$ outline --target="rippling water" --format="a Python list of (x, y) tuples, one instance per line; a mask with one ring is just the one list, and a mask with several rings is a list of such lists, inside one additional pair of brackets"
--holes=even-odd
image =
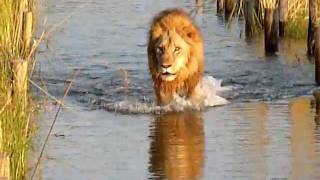
[[(190, 12), (195, 7), (194, 1), (158, 0), (125, 1), (113, 0), (106, 1), (57, 0), (44, 2), (44, 16), (48, 18), (48, 25), (56, 24), (72, 13), (71, 17), (50, 36), (45, 46), (41, 47), (38, 57), (40, 64), (41, 76), (34, 77), (45, 83), (50, 93), (57, 96), (62, 96), (66, 79), (70, 79), (76, 70), (80, 70), (66, 103), (70, 108), (62, 111), (49, 141), (47, 153), (39, 176), (45, 179), (265, 179), (320, 179), (317, 172), (320, 168), (320, 136), (319, 123), (314, 100), (310, 95), (314, 88), (313, 64), (305, 56), (305, 44), (295, 41), (283, 41), (280, 45), (281, 53), (271, 57), (264, 57), (261, 37), (250, 40), (245, 39), (243, 33), (244, 21), (233, 21), (227, 27), (222, 16), (217, 15), (214, 2), (206, 1), (202, 12), (198, 12), (195, 17), (204, 35), (206, 58), (205, 73), (223, 80), (223, 85), (236, 87), (227, 98), (231, 103), (226, 106), (212, 108), (199, 112), (192, 111), (159, 115), (123, 115), (106, 111), (100, 102), (107, 103), (129, 102), (131, 106), (136, 102), (149, 108), (153, 101), (152, 84), (147, 70), (146, 37), (151, 17), (159, 11), (169, 7), (183, 7)], [(48, 111), (42, 115), (40, 134), (45, 134), (56, 110), (55, 106), (49, 106)], [(125, 84), (124, 72), (128, 73), (129, 86)]]

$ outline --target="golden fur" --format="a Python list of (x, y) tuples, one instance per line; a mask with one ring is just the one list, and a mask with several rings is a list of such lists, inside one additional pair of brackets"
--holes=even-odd
[(149, 33), (148, 52), (148, 60), (149, 68), (152, 78), (154, 84), (154, 88), (157, 100), (160, 105), (165, 105), (171, 102), (174, 94), (185, 96), (190, 99), (193, 100), (197, 98), (196, 92), (196, 87), (203, 75), (204, 58), (203, 45), (203, 41), (201, 33), (198, 27), (193, 22), (185, 11), (178, 9), (169, 9), (161, 12), (153, 19)]

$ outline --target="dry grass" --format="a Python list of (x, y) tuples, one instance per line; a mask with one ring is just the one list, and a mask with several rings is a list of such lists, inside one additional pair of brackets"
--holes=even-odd
[[(308, 0), (288, 0), (287, 24), (285, 31), (287, 37), (299, 39), (307, 37), (307, 33), (309, 16), (309, 12), (308, 8), (309, 8)], [(320, 11), (318, 10), (318, 11), (317, 19), (319, 23), (320, 15)], [(320, 1), (317, 2), (318, 6), (319, 10), (320, 5)]]
[(265, 8), (270, 9), (274, 9), (278, 7), (278, 0), (260, 0), (260, 4)]
[[(15, 74), (12, 69), (12, 62), (15, 60), (22, 60), (27, 61), (30, 67), (32, 67), (33, 61), (33, 56), (31, 52), (34, 52), (32, 44), (25, 42), (30, 42), (30, 38), (26, 37), (34, 32), (33, 31), (32, 25), (34, 21), (31, 21), (31, 28), (24, 28), (28, 25), (26, 22), (26, 13), (34, 12), (35, 0), (0, 0), (0, 108), (0, 154), (7, 154), (10, 161), (10, 179), (26, 179), (26, 164), (28, 152), (30, 145), (30, 137), (31, 127), (30, 125), (32, 106), (26, 106), (26, 100), (30, 104), (28, 96), (16, 93), (13, 84), (13, 79), (15, 78)], [(31, 31), (26, 31), (28, 29)]]
[(287, 16), (289, 20), (294, 20), (303, 16), (303, 18), (307, 18), (308, 12), (308, 0), (288, 0), (288, 9)]

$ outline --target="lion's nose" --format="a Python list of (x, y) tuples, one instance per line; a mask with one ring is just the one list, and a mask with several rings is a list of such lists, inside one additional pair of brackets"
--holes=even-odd
[(161, 64), (162, 69), (163, 68), (167, 68), (171, 67), (171, 64)]

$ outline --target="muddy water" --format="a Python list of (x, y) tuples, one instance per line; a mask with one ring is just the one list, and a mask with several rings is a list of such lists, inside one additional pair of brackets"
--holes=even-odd
[[(56, 24), (71, 14), (70, 18), (52, 34), (39, 54), (41, 77), (34, 77), (43, 81), (51, 94), (62, 97), (65, 79), (69, 79), (80, 68), (80, 73), (76, 78), (66, 103), (69, 108), (62, 111), (50, 139), (44, 160), (41, 166), (40, 177), (44, 179), (320, 179), (317, 171), (320, 167), (320, 135), (319, 122), (314, 101), (310, 94), (315, 88), (313, 84), (313, 64), (304, 56), (305, 49), (304, 44), (294, 41), (281, 42), (281, 52), (276, 56), (264, 57), (261, 37), (250, 40), (244, 38), (243, 21), (232, 21), (227, 28), (222, 16), (216, 14), (215, 3), (206, 0), (203, 8), (195, 17), (204, 35), (206, 52), (206, 75), (211, 75), (224, 80), (224, 85), (236, 87), (229, 97), (230, 105), (212, 108), (199, 112), (170, 113), (163, 115), (141, 114), (135, 115), (110, 112), (99, 106), (99, 102), (115, 103), (120, 101), (152, 103), (153, 99), (151, 83), (146, 64), (146, 34), (151, 17), (157, 12), (168, 7), (182, 7), (191, 12), (195, 8), (194, 1), (152, 0), (131, 1), (103, 0), (90, 1), (72, 0), (57, 0), (44, 3), (44, 13), (50, 25)], [(40, 134), (45, 134), (57, 109), (52, 104), (43, 115)], [(125, 84), (124, 71), (128, 73), (129, 86)]]

